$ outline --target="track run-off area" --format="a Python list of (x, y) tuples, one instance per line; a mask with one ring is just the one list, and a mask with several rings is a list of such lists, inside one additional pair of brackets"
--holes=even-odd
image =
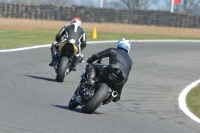
[[(133, 61), (133, 66), (129, 76), (129, 81), (125, 84), (120, 101), (116, 103), (112, 102), (106, 105), (102, 105), (92, 114), (87, 114), (81, 113), (80, 106), (74, 110), (68, 109), (68, 103), (79, 83), (81, 76), (85, 69), (86, 63), (78, 64), (76, 72), (72, 72), (65, 77), (65, 81), (62, 83), (55, 82), (56, 73), (53, 68), (48, 66), (51, 60), (50, 48), (50, 44), (46, 45), (7, 50), (0, 50), (0, 133), (69, 133), (73, 132), (80, 133), (145, 133), (200, 133), (199, 119), (194, 116), (187, 108), (185, 102), (185, 98), (187, 94), (193, 87), (199, 83), (200, 65), (199, 59), (200, 51), (200, 41), (170, 40), (165, 41), (161, 40), (156, 41), (133, 41), (131, 49), (129, 53)], [(110, 47), (116, 47), (116, 41), (104, 41), (102, 42), (89, 42), (86, 48), (83, 52), (85, 60), (93, 54)]]

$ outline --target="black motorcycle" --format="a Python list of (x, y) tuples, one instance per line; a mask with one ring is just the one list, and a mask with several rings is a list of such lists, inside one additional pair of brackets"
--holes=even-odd
[(90, 114), (94, 112), (101, 104), (106, 104), (110, 102), (116, 97), (118, 96), (118, 93), (112, 89), (114, 84), (118, 84), (124, 81), (124, 76), (122, 75), (122, 71), (116, 68), (112, 68), (111, 66), (106, 66), (108, 67), (103, 68), (99, 77), (96, 77), (94, 81), (95, 81), (95, 85), (93, 86), (89, 85), (79, 84), (79, 85), (75, 93), (70, 100), (68, 105), (69, 109), (75, 109), (79, 104), (81, 107), (81, 109), (83, 113), (87, 113)]
[(59, 45), (58, 54), (58, 60), (55, 66), (54, 67), (56, 74), (57, 72), (56, 81), (59, 82), (63, 82), (66, 75), (67, 75), (71, 72), (73, 68), (71, 66), (72, 60), (73, 62), (73, 57), (77, 55), (75, 55), (78, 51), (78, 49), (74, 43), (73, 39), (69, 41), (68, 42), (65, 38), (65, 40), (61, 41)]

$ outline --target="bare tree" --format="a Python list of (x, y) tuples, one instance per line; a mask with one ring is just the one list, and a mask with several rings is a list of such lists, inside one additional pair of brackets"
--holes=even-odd
[(124, 6), (125, 4), (125, 7), (129, 10), (148, 10), (150, 7), (151, 6), (157, 3), (157, 0), (120, 0), (120, 4), (121, 2)]
[(30, 1), (28, 0), (11, 0), (11, 3), (18, 4), (29, 4)]
[(82, 5), (86, 6), (97, 7), (99, 7), (100, 3), (99, 0), (79, 0), (79, 2), (74, 4), (80, 5), (84, 6)]
[(183, 8), (182, 12), (187, 15), (200, 15), (200, 0), (184, 0), (183, 4)]
[(118, 9), (126, 9), (126, 6), (121, 4), (119, 1), (114, 1), (110, 2), (105, 2), (104, 7)]
[(31, 0), (30, 0), (30, 4), (33, 5), (40, 5), (41, 4), (41, 0), (33, 0), (35, 1)]
[(42, 4), (49, 5), (66, 6), (70, 6), (76, 3), (74, 3), (74, 0), (11, 0), (11, 3), (25, 4), (38, 5)]
[(7, 3), (7, 0), (0, 0), (0, 3)]
[[(74, 4), (74, 0), (42, 0), (43, 5), (44, 4), (48, 4), (60, 6), (70, 6)], [(31, 0), (34, 1), (36, 0)]]
[[(177, 13), (188, 15), (200, 15), (200, 0), (181, 0), (183, 1), (179, 4), (174, 6), (174, 12)], [(162, 4), (166, 6), (162, 6), (161, 10), (162, 8), (162, 10), (166, 10), (170, 11), (171, 1), (172, 0), (165, 0), (165, 4)]]
[(140, 0), (140, 4), (143, 10), (148, 10), (152, 5), (156, 5), (158, 3), (157, 0)]

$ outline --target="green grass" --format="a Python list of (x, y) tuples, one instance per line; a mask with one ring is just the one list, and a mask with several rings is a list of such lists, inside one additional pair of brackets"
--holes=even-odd
[(19, 47), (30, 46), (42, 44), (46, 44), (53, 43), (54, 41), (56, 32), (54, 31), (18, 31), (4, 30), (0, 30), (0, 49), (15, 48)]
[[(17, 48), (21, 47), (38, 45), (43, 44), (50, 44), (54, 42), (55, 41), (55, 37), (58, 32), (58, 30), (52, 29), (47, 29), (31, 31), (26, 31), (8, 30), (4, 30), (0, 29), (0, 49), (4, 49)], [(120, 33), (116, 33), (102, 32), (98, 32), (97, 36), (99, 37), (96, 39), (92, 39), (92, 32), (87, 32), (87, 41), (107, 40), (117, 40), (123, 37), (124, 38), (137, 40), (139, 39), (143, 40), (148, 39), (193, 39), (195, 40), (200, 39), (200, 38), (185, 37), (173, 36), (152, 35), (146, 34), (138, 34)]]
[(187, 95), (186, 100), (187, 105), (190, 111), (194, 113), (199, 119), (200, 117), (200, 84), (198, 85), (191, 90)]

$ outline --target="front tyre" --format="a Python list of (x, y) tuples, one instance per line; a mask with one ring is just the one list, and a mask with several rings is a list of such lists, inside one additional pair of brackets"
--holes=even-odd
[(101, 83), (96, 86), (96, 90), (97, 90), (93, 97), (84, 105), (81, 107), (82, 112), (85, 113), (91, 114), (92, 113), (96, 110), (105, 99), (109, 91), (108, 86), (108, 85), (104, 83)]
[(78, 103), (76, 101), (76, 95), (74, 93), (74, 95), (70, 100), (68, 104), (68, 108), (71, 109), (75, 109), (78, 105)]
[(66, 70), (68, 67), (69, 58), (65, 56), (64, 55), (61, 59), (57, 69), (57, 73), (56, 80), (58, 82), (63, 82), (64, 80), (65, 75), (66, 71)]

